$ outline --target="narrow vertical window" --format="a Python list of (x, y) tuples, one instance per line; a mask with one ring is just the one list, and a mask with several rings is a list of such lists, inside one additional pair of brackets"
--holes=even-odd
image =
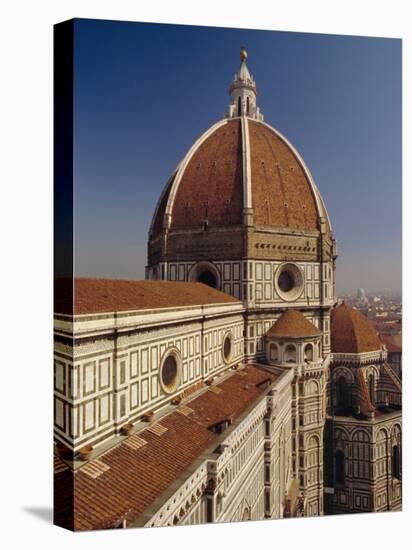
[(248, 117), (250, 114), (250, 100), (248, 96), (247, 98), (247, 111), (246, 113)]
[(368, 381), (369, 391), (369, 395), (371, 403), (373, 406), (375, 403), (375, 379), (373, 374), (370, 374), (369, 377)]
[(241, 116), (242, 112), (241, 111), (241, 99), (242, 98), (238, 97), (238, 116)]
[(344, 472), (344, 454), (342, 450), (337, 450), (335, 454), (335, 480), (337, 484), (342, 485), (344, 484), (345, 473)]
[(348, 388), (346, 383), (346, 379), (342, 376), (337, 380), (337, 401), (336, 406), (337, 410), (337, 414), (345, 414), (348, 404)]
[(398, 445), (394, 445), (392, 451), (392, 476), (397, 479), (400, 479), (400, 454)]
[(284, 354), (284, 362), (291, 363), (296, 363), (296, 348), (294, 345), (290, 344), (286, 346)]
[(120, 398), (120, 417), (124, 417), (126, 413), (126, 399), (125, 395), (121, 395)]

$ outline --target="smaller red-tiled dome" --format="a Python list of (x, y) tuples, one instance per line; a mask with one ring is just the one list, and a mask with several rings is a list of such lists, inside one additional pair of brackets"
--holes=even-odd
[(357, 310), (343, 303), (332, 310), (331, 319), (331, 348), (333, 353), (361, 353), (381, 350), (382, 345), (372, 324), (364, 315)]
[(305, 318), (301, 312), (293, 309), (288, 309), (274, 324), (267, 333), (267, 336), (272, 336), (282, 338), (298, 338), (317, 337), (321, 335), (321, 331), (311, 322)]

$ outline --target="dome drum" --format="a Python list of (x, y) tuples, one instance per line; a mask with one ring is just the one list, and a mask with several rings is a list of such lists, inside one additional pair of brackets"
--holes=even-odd
[(301, 364), (308, 364), (312, 363), (315, 367), (322, 364), (323, 360), (321, 352), (320, 336), (295, 339), (288, 339), (273, 337), (266, 337), (266, 358), (269, 364), (284, 366), (295, 366)]
[(168, 233), (164, 238), (149, 244), (149, 261), (150, 265), (163, 261), (170, 262), (186, 262), (208, 261), (241, 260), (245, 255), (245, 240), (243, 227), (231, 227), (226, 230), (219, 228), (211, 228), (206, 231), (197, 230), (195, 231), (181, 231)]

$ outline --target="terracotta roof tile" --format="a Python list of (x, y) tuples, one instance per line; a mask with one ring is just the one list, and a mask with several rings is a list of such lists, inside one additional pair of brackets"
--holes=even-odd
[(201, 226), (206, 218), (210, 226), (218, 226), (242, 223), (243, 198), (242, 151), (242, 142), (241, 129), (239, 120), (230, 120), (213, 132), (197, 149), (184, 171), (173, 204), (171, 225), (172, 229)]
[(249, 120), (249, 126), (251, 158), (252, 194), (252, 204), (254, 211), (254, 222), (259, 225), (265, 225), (314, 230), (318, 229), (318, 217), (315, 199), (311, 190), (311, 186), (300, 163), (288, 145), (269, 128), (261, 123)]
[(55, 313), (68, 314), (73, 314), (73, 309), (75, 314), (87, 314), (138, 310), (203, 305), (223, 303), (239, 303), (239, 301), (227, 294), (200, 283), (161, 281), (127, 280), (84, 278), (75, 278), (74, 283), (75, 298), (73, 307), (73, 281), (69, 279), (56, 279), (55, 284)]
[(343, 303), (332, 310), (331, 317), (331, 348), (333, 353), (360, 353), (380, 350), (382, 345), (372, 324), (361, 312)]
[[(229, 418), (233, 421), (249, 408), (265, 391), (266, 385), (261, 384), (267, 381), (272, 382), (276, 380), (276, 375), (258, 367), (250, 365), (244, 370), (245, 376), (240, 376), (240, 372), (235, 372), (217, 386), (222, 390), (218, 395), (207, 391), (190, 401), (189, 405), (192, 412), (188, 415), (181, 414), (178, 410), (162, 418), (160, 422), (167, 429), (160, 437), (150, 431), (149, 427), (137, 436), (146, 441), (145, 445), (134, 448), (127, 444), (128, 440), (98, 457), (101, 473), (95, 478), (82, 471), (85, 467), (79, 469), (68, 477), (68, 471), (55, 470), (55, 491), (58, 496), (56, 504), (59, 512), (60, 524), (65, 521), (69, 523), (72, 519), (64, 500), (72, 489), (74, 477), (74, 530), (86, 530), (114, 526), (127, 516), (132, 522), (176, 480), (183, 475), (186, 470), (219, 436), (208, 428), (217, 422)], [(105, 471), (102, 464), (109, 468)]]
[(288, 309), (274, 324), (267, 333), (268, 336), (285, 337), (289, 338), (310, 337), (320, 336), (321, 332), (313, 323), (306, 319), (301, 312), (293, 309)]

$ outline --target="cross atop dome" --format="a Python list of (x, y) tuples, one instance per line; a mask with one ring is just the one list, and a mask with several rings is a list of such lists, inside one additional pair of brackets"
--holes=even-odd
[(235, 75), (232, 81), (229, 89), (229, 93), (231, 97), (231, 102), (226, 117), (231, 118), (245, 116), (259, 120), (263, 120), (263, 115), (260, 111), (259, 107), (256, 106), (256, 101), (257, 91), (256, 84), (248, 69), (246, 62), (248, 55), (244, 46), (242, 46), (240, 52), (240, 58), (241, 62), (239, 70)]

